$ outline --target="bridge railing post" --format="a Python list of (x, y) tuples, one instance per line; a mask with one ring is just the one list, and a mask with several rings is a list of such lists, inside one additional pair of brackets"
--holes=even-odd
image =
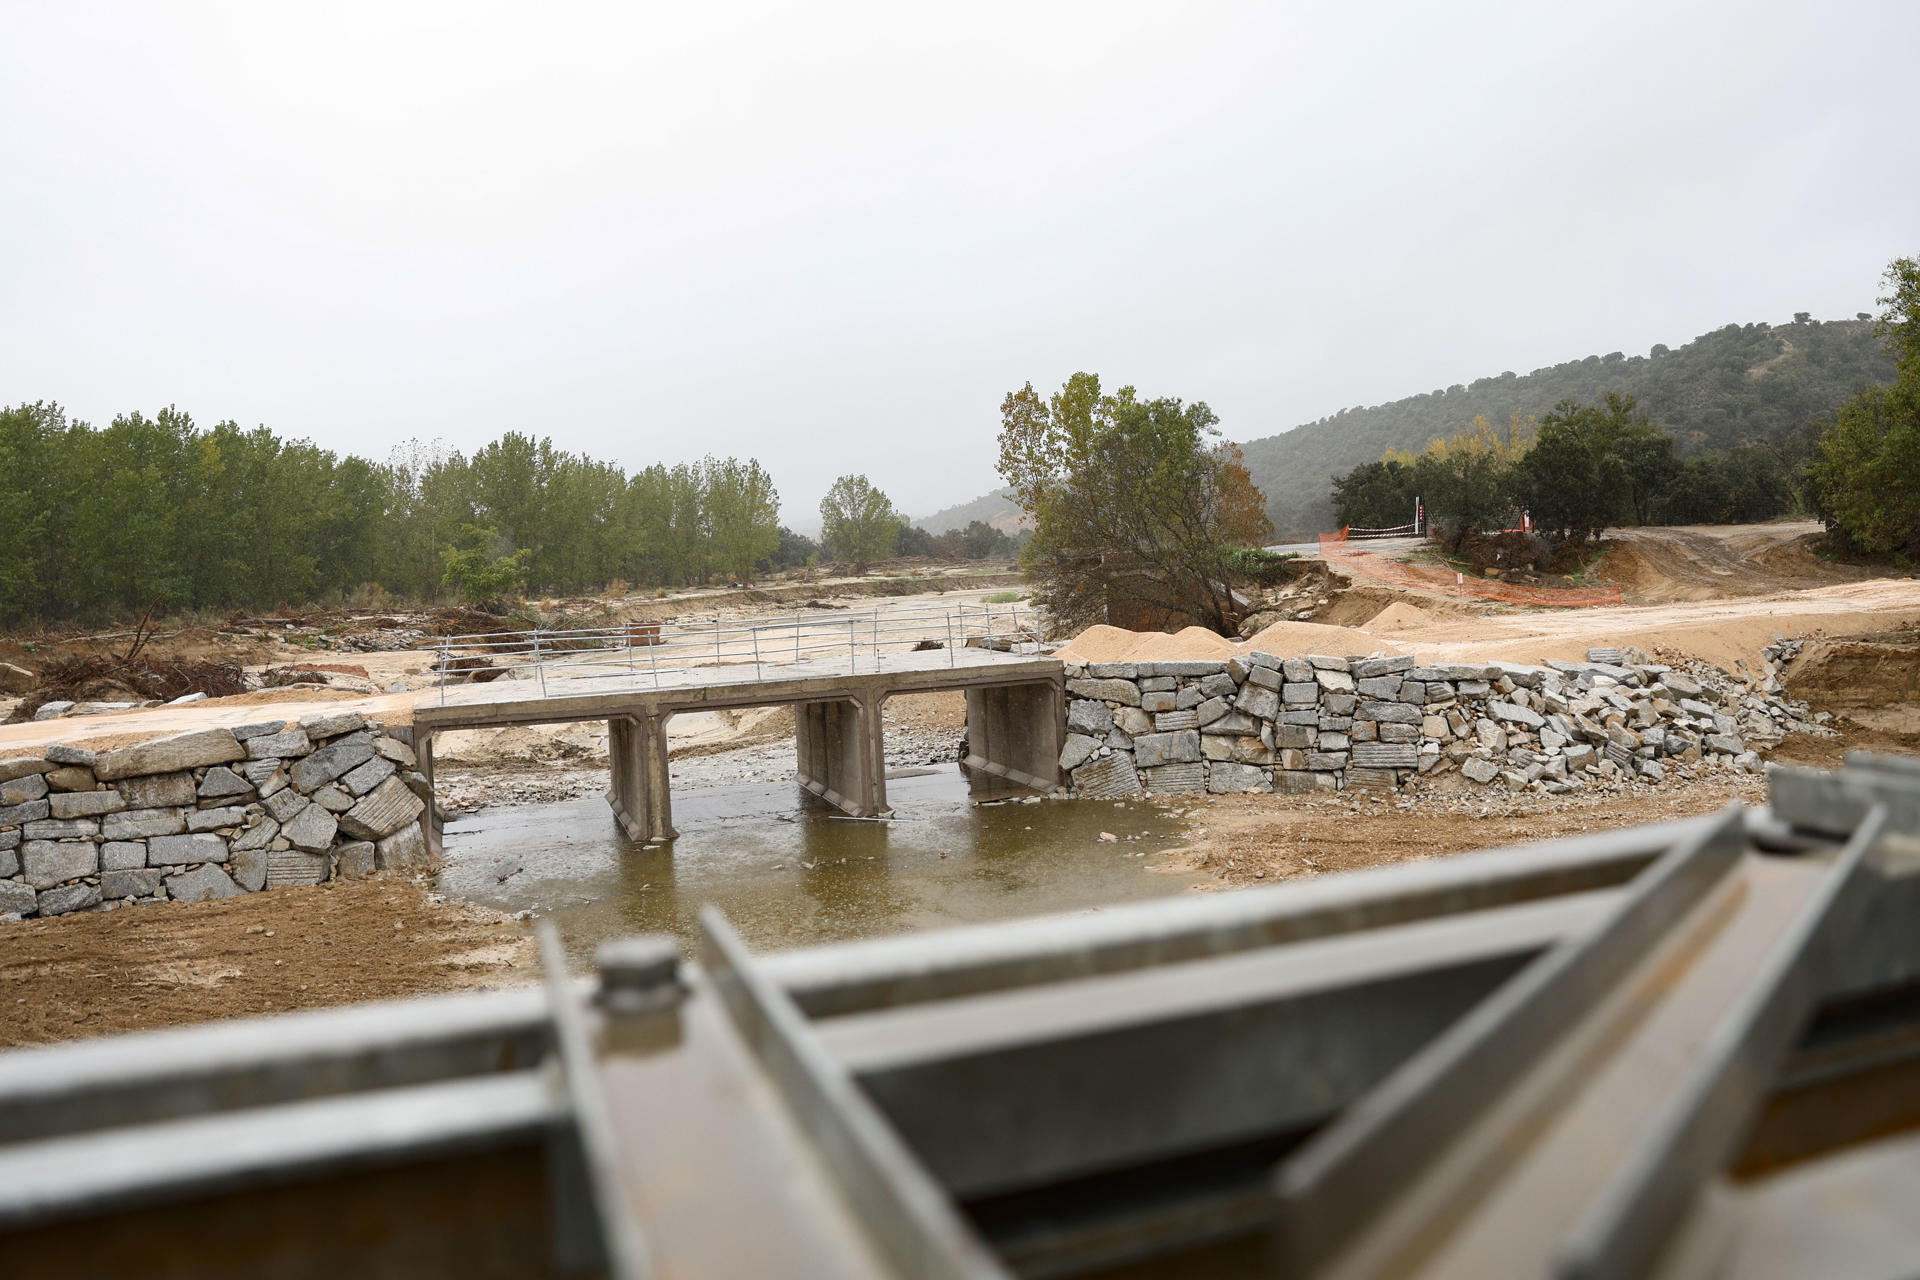
[(758, 641), (759, 628), (755, 626), (750, 629), (753, 645), (756, 674), (756, 681), (762, 679), (760, 647)]

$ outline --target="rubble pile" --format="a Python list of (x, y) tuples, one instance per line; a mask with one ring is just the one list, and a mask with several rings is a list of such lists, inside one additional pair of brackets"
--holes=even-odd
[(1400, 787), (1415, 778), (1457, 772), (1473, 784), (1565, 794), (1594, 783), (1628, 779), (1656, 783), (1709, 770), (1761, 771), (1760, 754), (1790, 732), (1827, 732), (1805, 703), (1786, 699), (1772, 662), (1762, 677), (1745, 681), (1700, 663), (1686, 668), (1654, 662), (1637, 650), (1593, 649), (1585, 662), (1419, 664), (1412, 656), (1353, 658), (1316, 655), (1283, 658), (1259, 651), (1229, 660), (1067, 664), (1067, 731), (1060, 762), (1077, 794), (1288, 792)]

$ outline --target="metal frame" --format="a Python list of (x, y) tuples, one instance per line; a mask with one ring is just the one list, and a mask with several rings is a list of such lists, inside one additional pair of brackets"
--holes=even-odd
[[(1180, 1256), (1205, 1274), (1225, 1249), (1251, 1275), (1851, 1276), (1910, 1269), (1920, 1252), (1920, 769), (1906, 762), (1860, 760), (1839, 775), (1776, 771), (1772, 808), (1318, 879), (1283, 887), (755, 957), (711, 910), (702, 968), (676, 969), (651, 947), (647, 999), (591, 999), (595, 987), (567, 980), (553, 935), (543, 936), (546, 989), (392, 1003), (0, 1054), (0, 1257), (52, 1231), (64, 1249), (111, 1238), (130, 1210), (173, 1211), (269, 1186), (349, 1193), (370, 1170), (439, 1167), (448, 1155), (545, 1151), (549, 1256), (557, 1270), (617, 1276), (720, 1273), (733, 1231), (753, 1231), (795, 1270), (849, 1275), (1052, 1276)], [(703, 1232), (660, 1199), (663, 1159), (675, 1186), (782, 1209)], [(1869, 1228), (1837, 1229), (1832, 1198), (1883, 1207)], [(702, 1152), (701, 1111), (726, 1098), (725, 1121)], [(610, 961), (606, 983), (633, 985), (634, 967)]]

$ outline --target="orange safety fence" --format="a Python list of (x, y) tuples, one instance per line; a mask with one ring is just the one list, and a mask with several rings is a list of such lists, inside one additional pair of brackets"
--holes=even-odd
[(1319, 535), (1322, 558), (1340, 563), (1377, 580), (1412, 589), (1512, 603), (1564, 607), (1587, 607), (1623, 604), (1621, 587), (1562, 589), (1529, 587), (1465, 577), (1460, 574), (1427, 566), (1412, 565), (1359, 549), (1348, 541), (1346, 528), (1336, 533)]

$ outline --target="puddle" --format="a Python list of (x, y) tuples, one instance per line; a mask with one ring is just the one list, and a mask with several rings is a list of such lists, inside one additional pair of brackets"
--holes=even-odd
[[(676, 792), (673, 803), (680, 839), (651, 849), (625, 839), (602, 798), (488, 809), (448, 823), (445, 832), (446, 867), (437, 880), (442, 892), (509, 911), (529, 909), (558, 923), (573, 958), (586, 961), (601, 940), (626, 933), (666, 931), (692, 944), (699, 908), (717, 904), (754, 950), (763, 950), (1098, 907), (1179, 893), (1210, 878), (1201, 873), (1152, 871), (1184, 829), (1184, 822), (1147, 805), (1088, 800), (974, 805), (956, 765), (889, 777), (887, 793), (899, 819), (892, 824), (848, 819), (790, 783), (763, 783)], [(1116, 843), (1098, 839), (1103, 830), (1121, 837)]]

